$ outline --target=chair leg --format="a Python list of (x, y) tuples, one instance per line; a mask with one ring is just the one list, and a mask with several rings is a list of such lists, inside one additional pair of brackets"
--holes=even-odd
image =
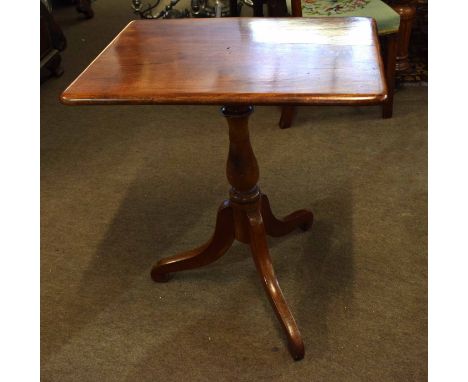
[(281, 117), (279, 122), (279, 126), (281, 129), (285, 129), (291, 127), (292, 123), (295, 113), (295, 107), (293, 106), (283, 106), (281, 109)]
[(385, 73), (387, 85), (388, 93), (388, 97), (386, 101), (383, 105), (383, 112), (382, 114), (383, 118), (391, 118), (393, 114), (393, 104), (395, 85), (395, 78), (396, 58), (397, 50), (398, 34), (392, 34), (387, 36), (386, 46), (385, 69)]
[(400, 16), (400, 26), (398, 36), (398, 45), (396, 61), (396, 72), (404, 72), (410, 68), (408, 57), (409, 45), (413, 22), (416, 16), (416, 1), (396, 1), (398, 2), (393, 2), (392, 7)]

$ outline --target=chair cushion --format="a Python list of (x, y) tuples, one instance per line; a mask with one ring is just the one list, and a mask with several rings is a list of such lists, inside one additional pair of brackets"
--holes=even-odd
[[(302, 0), (302, 13), (303, 17), (348, 17), (353, 16), (370, 17), (376, 20), (379, 35), (386, 34), (395, 33), (399, 31), (400, 18), (399, 14), (381, 0)], [(288, 10), (291, 14), (291, 0), (287, 0)]]

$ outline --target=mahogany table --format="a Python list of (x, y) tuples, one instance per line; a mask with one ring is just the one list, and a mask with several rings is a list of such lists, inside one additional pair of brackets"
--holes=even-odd
[[(62, 103), (73, 105), (86, 104), (219, 104), (229, 127), (229, 150), (227, 162), (227, 178), (231, 186), (229, 197), (219, 208), (213, 237), (201, 247), (158, 261), (150, 273), (154, 281), (161, 282), (167, 281), (172, 273), (204, 266), (220, 258), (230, 247), (235, 239), (250, 245), (255, 264), (273, 308), (285, 332), (290, 351), (295, 360), (304, 357), (304, 346), (299, 330), (278, 284), (269, 254), (266, 236), (280, 237), (297, 228), (308, 229), (313, 221), (312, 212), (305, 210), (296, 211), (281, 220), (274, 217), (267, 196), (258, 188), (259, 168), (249, 139), (248, 120), (254, 105), (284, 105), (377, 104), (385, 100), (387, 94), (375, 25), (371, 19), (363, 18), (283, 18), (267, 19), (249, 18), (225, 18), (221, 19), (190, 19), (151, 21), (132, 21), (61, 95)], [(272, 128), (272, 135), (281, 133)]]

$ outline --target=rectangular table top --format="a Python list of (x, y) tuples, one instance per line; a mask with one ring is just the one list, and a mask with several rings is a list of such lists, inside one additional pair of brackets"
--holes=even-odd
[(232, 18), (149, 20), (132, 21), (61, 95), (61, 102), (68, 104), (255, 104), (259, 105), (278, 104), (375, 104), (386, 100), (387, 93), (375, 24), (371, 18), (340, 18)]

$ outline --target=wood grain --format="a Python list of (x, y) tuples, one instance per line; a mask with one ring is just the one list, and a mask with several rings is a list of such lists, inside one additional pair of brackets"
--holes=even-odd
[(378, 47), (375, 23), (367, 18), (223, 18), (215, 19), (141, 20), (131, 22), (64, 92), (61, 97), (62, 102), (68, 104), (303, 104), (376, 104), (386, 99), (387, 93)]

